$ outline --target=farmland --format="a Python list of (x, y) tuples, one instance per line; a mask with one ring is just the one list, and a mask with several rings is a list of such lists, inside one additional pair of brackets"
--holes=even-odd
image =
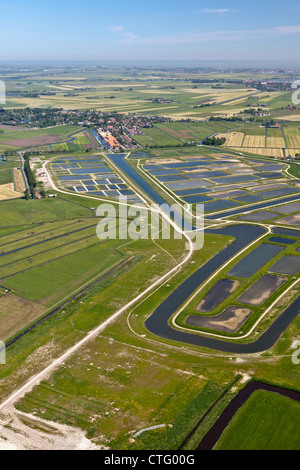
[[(299, 164), (282, 158), (299, 152), (299, 122), (291, 122), (297, 111), (284, 109), (290, 102), (290, 92), (263, 91), (249, 84), (250, 79), (268, 80), (269, 73), (216, 72), (213, 83), (206, 80), (213, 75), (193, 71), (98, 67), (50, 68), (9, 75), (7, 109), (60, 109), (55, 118), (60, 124), (43, 128), (35, 128), (27, 114), (22, 125), (7, 125), (0, 129), (0, 151), (7, 151), (0, 163), (0, 338), (7, 342), (7, 361), (0, 367), (1, 403), (10, 400), (1, 410), (0, 449), (12, 442), (20, 448), (49, 449), (86, 446), (103, 450), (194, 450), (246, 383), (257, 380), (299, 390), (299, 369), (290, 359), (299, 333), (300, 213)], [(296, 430), (299, 411), (298, 403), (270, 392), (257, 391), (240, 408), (216, 445), (216, 449), (299, 449), (299, 437)], [(203, 248), (198, 249), (171, 227), (169, 238), (161, 236), (166, 224), (175, 216), (160, 211), (158, 228), (138, 212), (159, 201), (175, 204), (192, 216), (202, 203), (205, 229)], [(28, 157), (39, 191), (45, 190), (43, 197), (25, 199), (21, 159), (15, 151), (23, 149), (33, 152)], [(116, 232), (108, 226), (108, 239), (97, 238), (98, 222), (109, 222), (97, 214), (97, 205), (113, 208), (117, 217)], [(121, 151), (103, 149), (92, 135), (99, 126), (122, 138)], [(292, 118), (276, 127), (261, 124), (285, 113)], [(212, 136), (226, 138), (225, 145), (203, 145), (202, 140)], [(250, 121), (259, 106), (269, 115)], [(137, 238), (129, 239), (127, 233), (128, 224), (135, 227)], [(143, 227), (157, 230), (148, 238), (141, 236)], [(124, 220), (124, 207), (132, 212), (128, 220)], [(132, 136), (134, 145), (125, 146), (127, 136)], [(137, 113), (133, 121), (126, 120), (131, 113)], [(156, 321), (156, 331), (149, 327)]]
[(16, 132), (10, 129), (6, 130), (0, 134), (0, 146), (4, 148), (13, 149), (19, 150), (17, 149), (29, 148), (34, 146), (38, 146), (63, 141), (69, 139), (71, 135), (82, 130), (82, 128), (75, 126), (56, 126), (55, 129), (40, 129), (34, 130), (27, 128), (28, 129), (19, 128)]
[[(96, 226), (99, 220), (94, 217), (93, 212), (89, 207), (61, 199), (48, 200), (26, 201), (22, 200), (5, 202), (2, 222), (5, 228), (9, 228), (10, 233), (1, 235), (1, 285), (10, 290), (8, 297), (1, 297), (2, 309), (1, 336), (6, 337), (10, 336), (19, 329), (79, 289), (83, 285), (115, 266), (125, 259), (132, 258), (127, 267), (135, 264), (134, 260), (145, 259), (139, 255), (133, 257), (127, 254), (126, 248), (122, 249), (123, 242), (119, 240), (104, 242), (100, 242), (96, 235)], [(28, 225), (23, 228), (18, 226), (18, 210), (24, 214), (23, 223)], [(16, 315), (10, 315), (12, 307)], [(150, 253), (153, 243), (149, 242)], [(154, 252), (157, 245), (153, 245)]]
[(218, 134), (219, 137), (226, 137), (226, 141), (224, 145), (241, 152), (245, 152), (265, 156), (270, 156), (279, 158), (283, 158), (285, 154), (289, 154), (293, 156), (300, 151), (299, 142), (300, 144), (300, 134), (299, 127), (292, 123), (287, 123), (278, 129), (272, 128), (263, 128), (265, 127), (243, 129), (243, 139), (239, 138), (239, 139), (234, 138), (235, 134), (233, 131), (226, 135)]
[[(208, 122), (185, 123), (176, 123), (174, 122), (166, 124), (159, 124), (152, 128), (143, 130), (144, 134), (135, 137), (136, 141), (145, 147), (172, 145), (174, 146), (179, 145), (185, 142), (198, 142), (220, 130), (221, 129), (225, 132), (232, 128), (232, 123)], [(241, 146), (241, 140), (238, 134), (236, 140)]]
[(256, 391), (252, 395), (238, 412), (216, 445), (216, 449), (221, 450), (280, 450), (299, 449), (300, 447), (298, 434), (296, 430), (298, 417), (300, 413), (300, 407), (299, 403), (285, 397), (270, 392), (262, 391)]

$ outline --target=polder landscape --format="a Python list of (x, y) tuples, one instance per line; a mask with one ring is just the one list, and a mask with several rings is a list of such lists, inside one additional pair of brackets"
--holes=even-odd
[[(209, 68), (84, 65), (9, 65), (1, 65), (0, 78), (6, 83), (6, 102), (0, 109), (0, 339), (6, 343), (6, 360), (0, 366), (0, 449), (44, 450), (85, 449), (134, 451), (259, 450), (299, 450), (300, 388), (299, 384), (300, 306), (300, 107), (292, 102), (293, 84), (299, 77), (299, 70), (273, 68)], [(150, 207), (165, 204), (184, 210), (183, 214), (195, 215), (197, 205), (203, 205), (203, 246), (198, 250), (190, 240), (194, 231), (183, 232), (174, 214), (156, 210), (158, 229), (151, 232)], [(115, 226), (98, 208), (108, 203), (118, 217)], [(105, 222), (107, 239), (97, 237), (97, 226)], [(165, 224), (172, 223), (168, 238), (159, 236)], [(135, 226), (136, 238), (130, 239), (127, 235), (128, 225)], [(143, 235), (145, 229), (152, 233), (148, 238)]]

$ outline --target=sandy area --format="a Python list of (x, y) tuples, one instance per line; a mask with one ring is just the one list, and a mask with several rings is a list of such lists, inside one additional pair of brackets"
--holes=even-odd
[(83, 431), (77, 428), (72, 427), (44, 420), (29, 414), (17, 411), (13, 408), (11, 408), (0, 415), (1, 428), (0, 433), (0, 450), (102, 450), (105, 448), (96, 445), (86, 437)]

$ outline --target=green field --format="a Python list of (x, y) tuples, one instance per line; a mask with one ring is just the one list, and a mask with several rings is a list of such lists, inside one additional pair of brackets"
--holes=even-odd
[(260, 391), (255, 391), (236, 414), (225, 430), (214, 449), (221, 450), (300, 450), (300, 439), (299, 434), (300, 404), (293, 400), (272, 392)]
[(215, 133), (226, 132), (230, 129), (235, 128), (239, 133), (239, 127), (245, 126), (244, 124), (235, 122), (233, 123), (207, 121), (203, 122), (185, 123), (174, 122), (159, 124), (155, 125), (153, 128), (143, 129), (145, 135), (134, 136), (136, 141), (145, 147), (160, 146), (172, 146), (182, 145), (183, 143), (192, 142), (198, 143), (205, 138)]
[(21, 166), (21, 162), (20, 158), (16, 156), (17, 157), (7, 157), (7, 162), (1, 165), (0, 166), (0, 185), (5, 184), (12, 183), (13, 181), (13, 174), (12, 170)]
[[(95, 200), (72, 194), (59, 193), (58, 197), (35, 200), (15, 199), (0, 202), (0, 339), (11, 340), (47, 315), (51, 315), (7, 348), (7, 363), (0, 366), (1, 402), (108, 319), (114, 318), (87, 343), (62, 362), (38, 384), (13, 404), (17, 418), (23, 419), (19, 411), (27, 413), (28, 431), (42, 429), (42, 420), (72, 426), (76, 433), (82, 431), (93, 444), (112, 450), (176, 450), (185, 442), (183, 450), (194, 450), (230, 402), (249, 380), (260, 380), (288, 388), (299, 389), (299, 368), (291, 360), (293, 342), (299, 337), (300, 317), (296, 318), (269, 351), (252, 355), (228, 354), (155, 336), (146, 329), (145, 320), (185, 280), (215, 255), (234, 242), (233, 238), (206, 232), (203, 249), (194, 251), (187, 262), (162, 284), (153, 288), (154, 283), (184, 260), (188, 253), (184, 241), (175, 239), (173, 230), (169, 240), (99, 240), (96, 234)], [(213, 162), (219, 154), (238, 163), (240, 174), (258, 171), (246, 156), (261, 152), (261, 162), (270, 163), (272, 157), (282, 157), (282, 149), (300, 150), (300, 122), (285, 122), (280, 129), (266, 129), (261, 125), (264, 120), (280, 120), (280, 116), (295, 117), (298, 112), (284, 109), (291, 103), (291, 92), (260, 92), (244, 82), (250, 78), (263, 80), (277, 74), (236, 71), (230, 74), (219, 71), (213, 75), (214, 82), (205, 81), (213, 76), (206, 72), (183, 69), (159, 70), (147, 68), (82, 66), (78, 67), (51, 66), (47, 71), (32, 67), (22, 76), (19, 70), (7, 74), (7, 90), (14, 93), (24, 91), (23, 96), (8, 96), (6, 108), (49, 107), (72, 111), (66, 117), (70, 125), (34, 130), (24, 126), (0, 130), (0, 151), (26, 149), (54, 154), (36, 159), (35, 169), (40, 169), (44, 160), (62, 152), (61, 160), (77, 155), (79, 161), (92, 146), (79, 122), (89, 127), (87, 115), (73, 120), (77, 110), (99, 110), (103, 112), (134, 113), (153, 118), (154, 126), (142, 128), (144, 135), (133, 135), (134, 140), (146, 151), (146, 156), (126, 160), (168, 203), (179, 200), (177, 193), (145, 174), (138, 165), (153, 164), (163, 165), (163, 159), (186, 160), (190, 157), (211, 157)], [(300, 403), (270, 392), (258, 391), (253, 394), (235, 415), (216, 446), (216, 450), (300, 450), (299, 431)], [(198, 314), (198, 304), (220, 279), (238, 280), (240, 285), (208, 315), (217, 315), (229, 306), (246, 307), (237, 299), (284, 255), (299, 256), (300, 242), (298, 237), (249, 279), (230, 276), (228, 271), (259, 244), (267, 242), (272, 235), (267, 234), (219, 272), (183, 310), (176, 320), (178, 327), (190, 328), (190, 333), (200, 334), (200, 328), (186, 325), (186, 316)], [(285, 274), (286, 282), (259, 305), (251, 306), (252, 314), (234, 333), (211, 329), (204, 332), (227, 336), (227, 340), (247, 333), (261, 315), (283, 291), (297, 279)], [(294, 288), (254, 329), (246, 339), (235, 339), (236, 343), (250, 343), (265, 331), (299, 292)], [(198, 145), (205, 137), (233, 132), (232, 144), (218, 149)], [(9, 157), (7, 162), (0, 166), (0, 184), (12, 183), (12, 169), (20, 165), (19, 157)], [(254, 103), (267, 105), (271, 114), (253, 124), (246, 113)], [(259, 185), (284, 183), (294, 189), (299, 183), (285, 175), (258, 180)], [(248, 183), (226, 184), (223, 190), (244, 189), (254, 198), (260, 193)], [(206, 224), (215, 227), (242, 222), (233, 216), (225, 221), (207, 219)], [(18, 422), (8, 421), (4, 415), (0, 437), (0, 448), (5, 431), (13, 431)], [(284, 215), (271, 216), (261, 223), (267, 226), (278, 224)], [(49, 166), (55, 184), (61, 174), (68, 175), (68, 169), (57, 171)], [(293, 163), (289, 171), (292, 176), (300, 178), (299, 164)], [(152, 290), (129, 306), (123, 308), (151, 286)], [(222, 178), (208, 189), (216, 192), (222, 184)], [(26, 96), (26, 92), (43, 92), (38, 98)], [(229, 167), (222, 170), (229, 178), (235, 172)], [(138, 432), (156, 425), (164, 425), (161, 429)], [(46, 137), (46, 142), (28, 142), (37, 137)], [(157, 117), (171, 117), (170, 122), (161, 122)], [(47, 435), (49, 442), (61, 432)], [(227, 119), (216, 121), (208, 118), (220, 116)], [(245, 121), (230, 120), (235, 115)], [(234, 202), (234, 197), (219, 196)], [(239, 204), (246, 210), (247, 201)]]
[[(56, 126), (51, 128), (45, 129), (39, 129), (33, 130), (29, 128), (19, 128), (15, 131), (10, 129), (0, 133), (0, 150), (11, 149), (16, 149), (29, 148), (35, 145), (35, 149), (38, 146), (43, 145), (43, 141), (30, 143), (32, 139), (41, 138), (45, 138), (53, 135), (58, 137), (60, 141), (64, 142), (69, 139), (72, 134), (82, 131), (82, 127), (76, 126), (66, 125), (68, 126)], [(52, 143), (50, 138), (48, 143)], [(24, 139), (26, 139), (25, 144)]]
[(42, 223), (80, 217), (89, 217), (94, 214), (91, 210), (84, 206), (84, 201), (81, 206), (81, 201), (76, 201), (80, 204), (70, 203), (69, 200), (59, 198), (55, 199), (47, 199), (26, 201), (21, 199), (12, 201), (5, 201), (1, 202), (1, 216), (0, 227), (16, 226), (21, 225)]

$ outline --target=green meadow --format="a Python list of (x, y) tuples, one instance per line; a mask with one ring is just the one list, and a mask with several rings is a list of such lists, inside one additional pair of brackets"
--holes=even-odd
[(299, 434), (300, 404), (291, 399), (272, 392), (268, 392), (259, 390), (253, 393), (242, 407), (238, 411), (225, 430), (215, 447), (216, 450), (274, 450), (278, 451), (283, 450), (300, 450), (300, 439)]

